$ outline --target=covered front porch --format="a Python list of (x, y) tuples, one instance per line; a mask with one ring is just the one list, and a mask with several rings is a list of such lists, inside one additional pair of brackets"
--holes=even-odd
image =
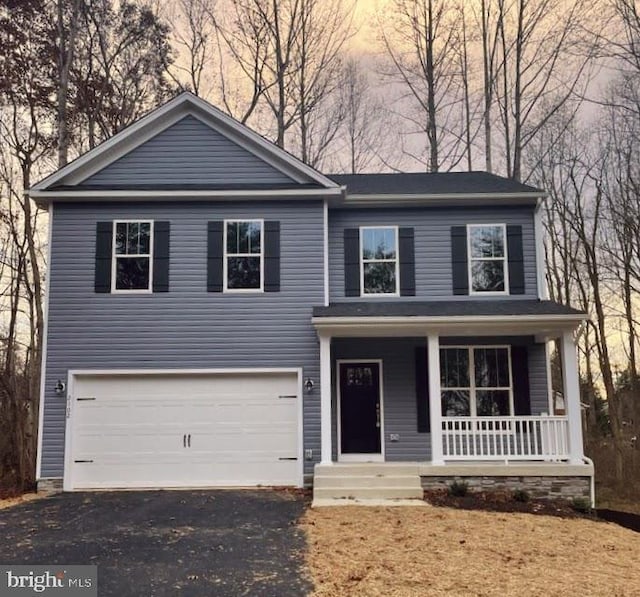
[[(455, 475), (453, 465), (472, 465), (479, 473), (484, 467), (544, 464), (584, 466), (577, 360), (574, 338), (583, 314), (548, 301), (483, 301), (448, 303), (346, 303), (315, 309), (313, 321), (320, 339), (321, 371), (321, 466), (337, 463), (419, 463)], [(549, 343), (554, 341), (559, 349), (562, 372), (563, 414), (554, 412), (551, 387)]]

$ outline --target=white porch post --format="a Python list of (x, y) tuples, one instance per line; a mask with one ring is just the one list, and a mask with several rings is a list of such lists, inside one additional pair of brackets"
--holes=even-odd
[(427, 340), (428, 372), (428, 381), (429, 387), (431, 446), (432, 454), (431, 459), (433, 465), (443, 465), (442, 426), (441, 399), (440, 370), (439, 345), (439, 337), (436, 335), (428, 335)]
[(320, 395), (321, 449), (321, 464), (332, 464), (332, 435), (331, 412), (331, 355), (330, 351), (331, 341), (331, 336), (320, 335), (320, 382), (321, 390)]
[(577, 354), (573, 332), (567, 331), (561, 335), (561, 343), (563, 374), (563, 389), (566, 413), (568, 421), (569, 438), (570, 460), (571, 464), (581, 464), (583, 460), (583, 446), (582, 425)]

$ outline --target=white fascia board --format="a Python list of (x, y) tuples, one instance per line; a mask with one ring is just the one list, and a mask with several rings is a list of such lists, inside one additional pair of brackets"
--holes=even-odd
[(280, 189), (258, 190), (133, 190), (89, 190), (31, 191), (30, 195), (38, 205), (45, 205), (54, 200), (57, 202), (120, 201), (124, 199), (135, 200), (142, 200), (169, 201), (178, 199), (193, 200), (205, 200), (214, 199), (218, 201), (243, 199), (256, 200), (267, 198), (271, 200), (276, 199), (289, 200), (299, 198), (323, 198), (340, 195), (342, 190), (337, 189)]
[(187, 115), (192, 115), (217, 130), (219, 126), (237, 143), (299, 182), (311, 180), (326, 188), (339, 188), (338, 184), (304, 163), (239, 122), (203, 100), (187, 91), (143, 117), (120, 132), (41, 181), (32, 187), (32, 191), (42, 191), (68, 177), (70, 184), (77, 184), (137, 147)]
[(540, 193), (484, 193), (462, 194), (455, 193), (437, 194), (406, 194), (402, 193), (378, 195), (372, 194), (349, 194), (347, 187), (345, 200), (331, 207), (375, 207), (391, 205), (401, 207), (421, 205), (440, 206), (453, 206), (457, 205), (468, 206), (478, 205), (478, 201), (485, 201), (489, 200), (493, 203), (503, 204), (536, 205), (541, 196)]

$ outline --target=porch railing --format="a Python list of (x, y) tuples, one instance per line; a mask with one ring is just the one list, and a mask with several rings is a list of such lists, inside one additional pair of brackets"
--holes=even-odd
[(442, 417), (442, 428), (443, 454), (445, 460), (542, 460), (553, 461), (569, 459), (568, 422), (565, 416), (515, 416), (513, 417)]

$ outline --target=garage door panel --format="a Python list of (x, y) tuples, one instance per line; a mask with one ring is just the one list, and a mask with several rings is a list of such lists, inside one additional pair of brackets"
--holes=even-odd
[[(72, 430), (72, 483), (74, 488), (212, 486), (297, 485), (300, 473), (298, 428), (299, 406), (297, 374), (249, 374), (231, 375), (204, 374), (200, 375), (96, 376), (77, 377), (74, 387)], [(185, 446), (185, 436), (189, 436), (189, 445)]]

